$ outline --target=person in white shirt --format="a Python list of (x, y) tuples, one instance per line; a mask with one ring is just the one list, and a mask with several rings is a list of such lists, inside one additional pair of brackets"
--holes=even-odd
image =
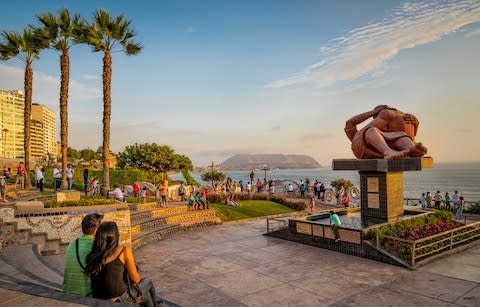
[(73, 182), (73, 176), (74, 170), (72, 164), (68, 164), (66, 171), (66, 175), (68, 184), (68, 190), (72, 190)]
[(114, 185), (114, 190), (109, 192), (109, 196), (110, 196), (114, 199), (120, 202), (123, 202), (124, 200), (123, 191), (122, 193), (121, 189), (117, 187), (119, 186)]
[(41, 191), (39, 192), (43, 192), (44, 188), (44, 179), (43, 168), (39, 166), (38, 165), (35, 171), (35, 177), (37, 185), (37, 188)]
[(53, 169), (53, 173), (55, 185), (55, 190), (58, 191), (61, 189), (62, 175), (61, 167), (62, 166), (58, 165)]

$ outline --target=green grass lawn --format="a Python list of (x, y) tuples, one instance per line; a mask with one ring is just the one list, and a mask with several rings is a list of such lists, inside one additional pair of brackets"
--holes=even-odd
[(224, 221), (229, 221), (249, 218), (272, 215), (293, 212), (295, 211), (285, 206), (279, 204), (275, 202), (263, 200), (247, 200), (245, 201), (239, 201), (239, 207), (233, 207), (227, 206), (223, 204), (212, 204), (211, 207), (215, 209), (218, 217), (219, 217)]

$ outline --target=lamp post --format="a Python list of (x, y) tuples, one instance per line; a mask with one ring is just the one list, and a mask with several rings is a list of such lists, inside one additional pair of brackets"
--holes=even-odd
[(264, 169), (264, 182), (266, 182), (266, 173), (268, 169), (267, 164), (264, 164), (263, 171)]

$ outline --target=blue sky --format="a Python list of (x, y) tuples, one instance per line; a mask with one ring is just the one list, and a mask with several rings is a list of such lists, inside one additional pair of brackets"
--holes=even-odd
[[(480, 0), (416, 2), (392, 1), (11, 1), (2, 4), (1, 30), (21, 30), (28, 24), (36, 24), (35, 15), (47, 11), (57, 12), (63, 6), (89, 20), (96, 8), (105, 8), (115, 15), (123, 13), (138, 33), (137, 40), (145, 47), (138, 56), (128, 57), (119, 52), (113, 55), (111, 150), (118, 151), (135, 142), (154, 142), (171, 146), (179, 153), (188, 155), (197, 166), (220, 162), (235, 153), (281, 153), (310, 155), (326, 166), (332, 159), (353, 157), (342, 126), (349, 117), (371, 109), (380, 104), (387, 104), (416, 115), (421, 123), (417, 139), (429, 147), (429, 154), (437, 161), (470, 161), (479, 159), (480, 106)], [(102, 54), (91, 52), (87, 46), (75, 46), (71, 49), (70, 126), (69, 144), (75, 148), (97, 148), (101, 143), (102, 94), (101, 89)], [(58, 54), (48, 49), (34, 65), (33, 101), (45, 104), (58, 112), (59, 72)], [(21, 61), (0, 62), (0, 89), (23, 88), (23, 67)]]

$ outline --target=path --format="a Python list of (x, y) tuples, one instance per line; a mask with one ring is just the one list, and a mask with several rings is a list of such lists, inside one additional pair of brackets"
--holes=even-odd
[[(424, 270), (412, 271), (378, 262), (273, 238), (261, 236), (265, 231), (265, 220), (257, 220), (248, 222), (225, 224), (208, 228), (195, 232), (185, 232), (141, 248), (136, 251), (136, 257), (141, 267), (145, 269), (155, 282), (159, 295), (168, 300), (184, 306), (324, 306), (328, 305), (339, 306), (428, 306), (480, 306), (480, 281), (472, 278), (459, 279), (438, 272), (447, 271), (441, 264), (436, 268), (426, 266)], [(480, 247), (466, 251), (461, 254), (480, 253)]]

